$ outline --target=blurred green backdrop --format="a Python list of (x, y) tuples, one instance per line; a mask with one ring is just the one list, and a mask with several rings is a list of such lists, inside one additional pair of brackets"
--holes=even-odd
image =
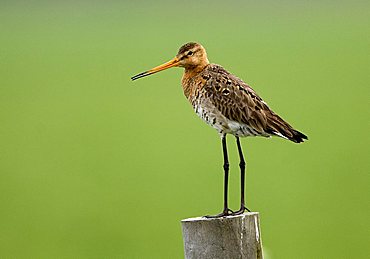
[[(261, 2), (227, 1), (155, 1), (67, 1), (63, 2), (1, 1), (0, 10), (0, 258), (183, 258), (180, 219), (220, 212), (222, 205), (222, 157), (220, 140), (215, 130), (204, 124), (194, 113), (184, 97), (180, 85), (181, 69), (174, 69), (134, 82), (129, 77), (172, 58), (183, 43), (196, 40), (206, 47), (211, 62), (218, 63), (250, 84), (276, 112), (310, 137), (309, 141), (299, 146), (281, 139), (248, 138), (242, 140), (247, 160), (247, 201), (250, 208), (261, 213), (262, 236), (267, 258), (369, 258), (369, 87), (370, 1), (267, 1)], [(237, 154), (233, 137), (228, 137), (231, 168), (230, 200), (232, 208), (238, 208), (239, 178)]]

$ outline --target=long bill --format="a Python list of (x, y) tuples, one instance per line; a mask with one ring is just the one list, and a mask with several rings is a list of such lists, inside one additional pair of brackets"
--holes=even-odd
[(132, 77), (131, 76), (131, 80), (135, 80), (143, 77), (148, 76), (166, 69), (180, 65), (179, 64), (179, 59), (176, 57), (171, 60), (159, 66), (153, 68), (149, 70), (136, 75)]

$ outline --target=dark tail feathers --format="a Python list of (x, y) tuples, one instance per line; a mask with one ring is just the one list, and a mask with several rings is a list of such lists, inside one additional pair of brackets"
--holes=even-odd
[(277, 115), (273, 113), (272, 112), (268, 118), (268, 125), (267, 132), (273, 135), (283, 137), (292, 141), (296, 143), (300, 143), (303, 142), (308, 139), (308, 137), (302, 133), (292, 128), (290, 125)]
[(308, 140), (308, 137), (302, 133), (298, 131), (293, 129), (292, 131), (293, 135), (292, 137), (288, 138), (290, 140), (296, 143), (300, 143), (305, 141), (303, 140)]

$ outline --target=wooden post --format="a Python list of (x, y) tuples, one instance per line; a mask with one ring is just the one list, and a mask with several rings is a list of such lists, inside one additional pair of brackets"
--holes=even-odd
[(240, 215), (217, 218), (209, 218), (201, 217), (185, 219), (181, 221), (183, 235), (185, 255), (185, 259), (253, 259), (263, 259), (261, 234), (259, 222), (259, 215), (256, 211)]

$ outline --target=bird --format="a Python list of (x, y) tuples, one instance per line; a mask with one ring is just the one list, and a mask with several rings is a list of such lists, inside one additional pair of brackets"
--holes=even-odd
[[(169, 61), (165, 63), (131, 77), (133, 81), (173, 67), (180, 67), (185, 69), (181, 81), (184, 94), (192, 106), (196, 114), (209, 125), (217, 130), (221, 140), (223, 155), (224, 188), (223, 197), (223, 209), (221, 213), (213, 216), (208, 215), (207, 218), (216, 218), (243, 214), (246, 211), (250, 212), (245, 203), (245, 173), (246, 165), (240, 141), (240, 137), (258, 136), (267, 137), (276, 136), (297, 143), (301, 143), (308, 139), (306, 135), (295, 129), (272, 110), (262, 98), (246, 83), (236, 76), (229, 72), (220, 65), (209, 62), (205, 48), (201, 44), (194, 42), (189, 42), (180, 47), (175, 57)], [(236, 211), (232, 211), (228, 205), (228, 193), (229, 163), (226, 138), (228, 134), (235, 136), (239, 156), (240, 180), (240, 208)]]

